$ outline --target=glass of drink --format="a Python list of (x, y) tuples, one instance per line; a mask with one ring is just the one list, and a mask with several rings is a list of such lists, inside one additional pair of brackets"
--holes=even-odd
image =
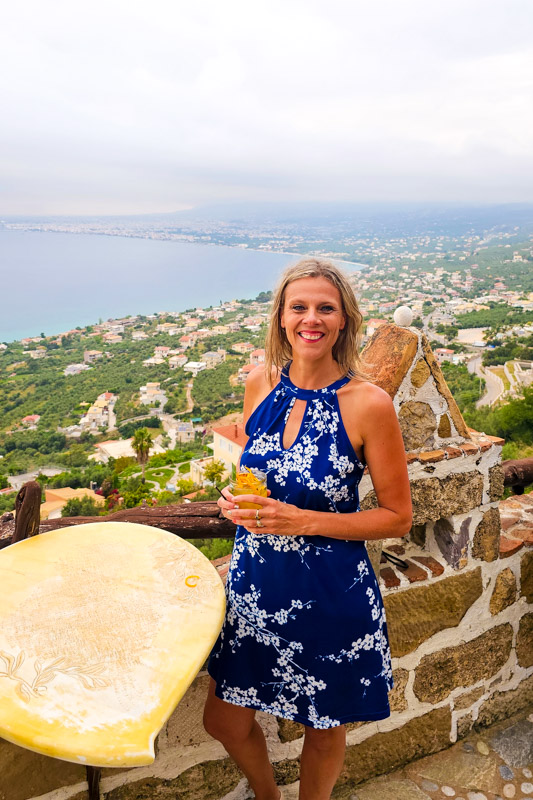
[[(262, 471), (245, 467), (243, 471), (237, 473), (234, 479), (229, 482), (229, 488), (233, 496), (254, 494), (263, 497), (267, 497), (267, 475)], [(249, 502), (236, 503), (240, 509), (261, 509), (260, 505)]]

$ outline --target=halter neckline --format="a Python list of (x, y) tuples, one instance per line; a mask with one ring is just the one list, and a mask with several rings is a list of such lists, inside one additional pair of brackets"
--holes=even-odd
[(316, 399), (322, 394), (332, 394), (350, 381), (352, 376), (348, 374), (338, 379), (329, 385), (325, 387), (317, 389), (304, 389), (295, 385), (291, 380), (289, 376), (289, 370), (292, 362), (288, 362), (283, 368), (281, 372), (280, 379), (283, 386), (294, 394), (300, 399)]

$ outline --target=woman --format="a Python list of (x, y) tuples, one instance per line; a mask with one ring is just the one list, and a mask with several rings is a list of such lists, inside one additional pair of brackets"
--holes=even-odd
[[(386, 393), (365, 379), (359, 368), (358, 345), (361, 317), (352, 289), (345, 275), (330, 262), (307, 258), (285, 271), (273, 301), (264, 366), (249, 373), (244, 400), (244, 420), (249, 438), (241, 458), (241, 467), (257, 468), (268, 474), (269, 497), (241, 496), (235, 500), (260, 504), (260, 510), (240, 509), (227, 488), (218, 506), (238, 526), (227, 585), (228, 604), (225, 624), (209, 661), (211, 683), (204, 718), (207, 731), (220, 741), (245, 774), (258, 800), (278, 800), (280, 793), (275, 784), (263, 734), (254, 716), (258, 709), (305, 724), (305, 736), (301, 759), (300, 800), (327, 800), (343, 765), (346, 722), (379, 719), (389, 716), (387, 693), (393, 685), (385, 617), (378, 586), (366, 553), (364, 540), (404, 536), (411, 526), (411, 505), (404, 447), (393, 403)], [(359, 512), (357, 485), (367, 464), (378, 499), (378, 508)]]

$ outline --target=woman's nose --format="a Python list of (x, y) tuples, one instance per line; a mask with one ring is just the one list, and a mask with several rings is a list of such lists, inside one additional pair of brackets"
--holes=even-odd
[(318, 310), (311, 306), (309, 306), (304, 316), (304, 322), (309, 324), (313, 323), (314, 324), (319, 323), (320, 319), (319, 318)]

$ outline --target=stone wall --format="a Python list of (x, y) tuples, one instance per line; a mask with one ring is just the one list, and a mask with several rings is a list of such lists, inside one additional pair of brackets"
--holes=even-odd
[[(414, 510), (413, 528), (405, 539), (385, 541), (385, 548), (406, 560), (406, 568), (394, 567), (374, 550), (388, 620), (395, 684), (390, 696), (392, 714), (386, 721), (348, 724), (346, 762), (334, 795), (347, 798), (358, 783), (448, 746), (476, 726), (485, 726), (510, 715), (533, 701), (533, 495), (500, 500), (503, 484), (500, 460), (502, 441), (467, 429), (424, 337), (415, 331), (390, 325), (381, 327), (365, 352), (375, 380), (392, 395), (404, 434)], [(102, 793), (105, 800), (171, 800), (236, 800), (250, 796), (245, 782), (221, 746), (206, 734), (200, 721), (209, 677), (201, 672), (160, 734), (155, 764), (131, 770), (103, 770)], [(80, 800), (86, 797), (84, 768), (37, 755), (0, 740), (0, 800)], [(258, 718), (265, 732), (279, 785), (297, 782), (303, 726), (259, 713)], [(361, 482), (362, 508), (371, 508), (377, 503), (368, 473)], [(227, 573), (228, 559), (214, 562), (222, 577)]]

